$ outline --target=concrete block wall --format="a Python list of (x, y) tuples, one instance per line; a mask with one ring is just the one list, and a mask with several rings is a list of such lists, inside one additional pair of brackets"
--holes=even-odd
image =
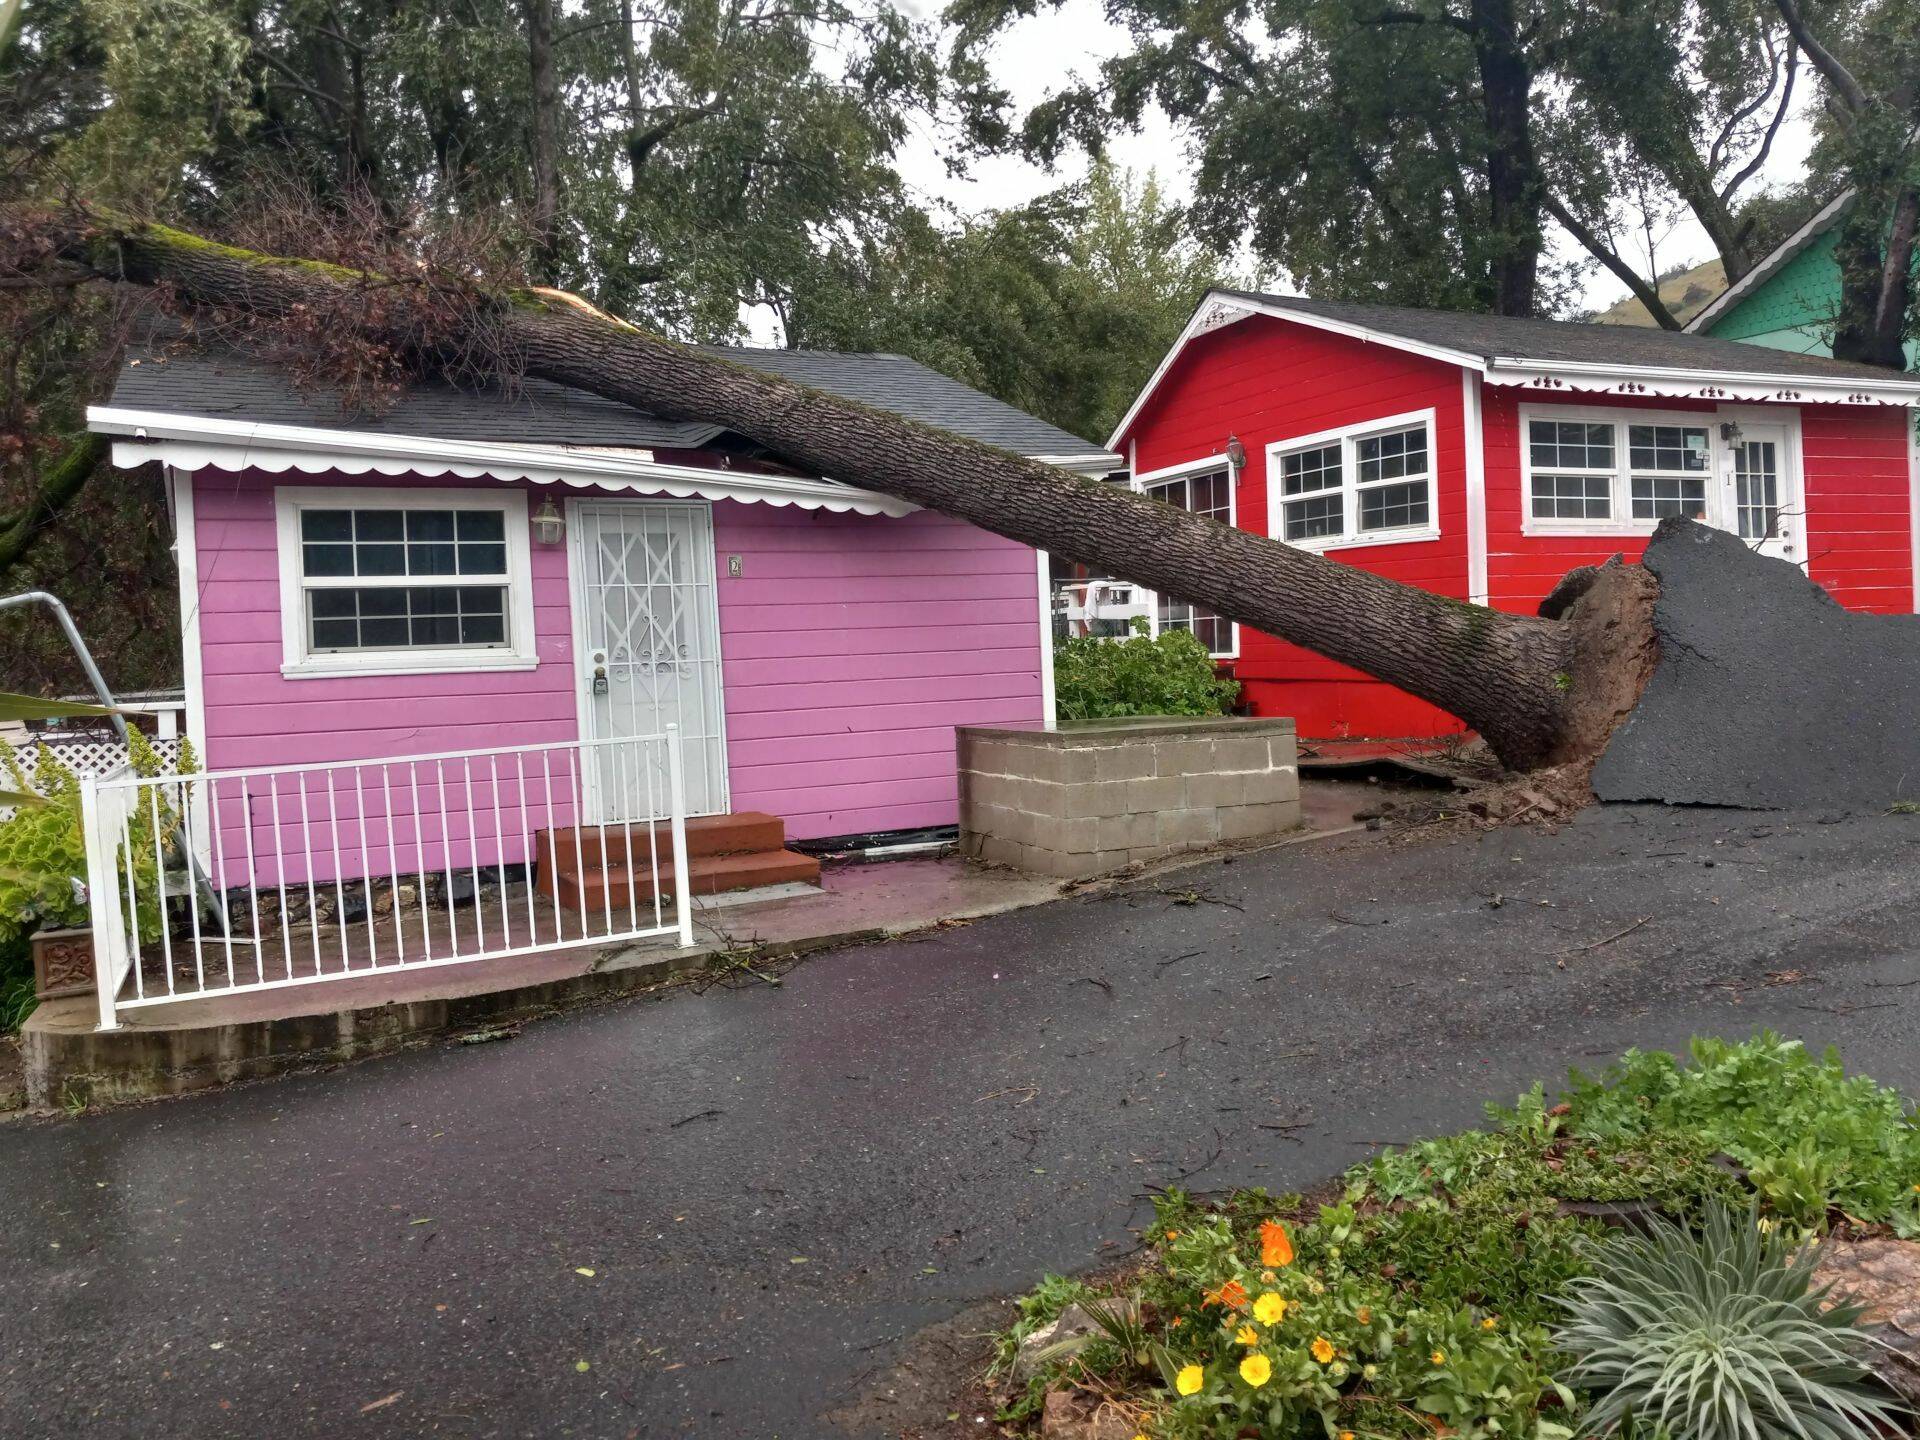
[(1155, 718), (1065, 724), (1055, 731), (961, 726), (957, 733), (961, 846), (970, 855), (1039, 873), (1077, 879), (1191, 849), (1285, 833), (1301, 824), (1294, 722), (1289, 718)]

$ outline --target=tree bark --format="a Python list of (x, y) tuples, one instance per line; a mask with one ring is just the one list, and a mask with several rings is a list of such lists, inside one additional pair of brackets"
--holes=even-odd
[(1488, 224), (1496, 247), (1493, 268), (1495, 314), (1531, 317), (1535, 312), (1539, 259), (1543, 241), (1539, 219), (1543, 186), (1531, 130), (1533, 76), (1520, 40), (1513, 0), (1470, 0), (1471, 34), (1482, 85), (1482, 103), (1487, 134)]
[[(52, 252), (121, 281), (165, 287), (183, 303), (246, 313), (261, 322), (312, 311), (365, 314), (367, 340), (414, 345), (438, 323), (445, 354), (505, 345), (528, 373), (671, 418), (696, 418), (724, 425), (814, 473), (906, 500), (1200, 605), (1396, 685), (1467, 721), (1511, 767), (1529, 768), (1598, 754), (1585, 714), (1631, 707), (1608, 698), (1619, 686), (1605, 647), (1586, 643), (1579, 624), (1504, 613), (1422, 590), (1036, 462), (639, 331), (569, 298), (541, 292), (483, 293), (467, 321), (405, 313), (406, 282), (226, 247), (179, 230), (98, 214), (57, 219)], [(377, 284), (386, 304), (360, 307), (338, 303)]]
[(531, 86), (530, 155), (533, 185), (532, 224), (535, 254), (534, 272), (543, 284), (557, 284), (561, 262), (559, 151), (559, 128), (561, 121), (561, 95), (554, 55), (554, 0), (522, 0), (527, 36)]

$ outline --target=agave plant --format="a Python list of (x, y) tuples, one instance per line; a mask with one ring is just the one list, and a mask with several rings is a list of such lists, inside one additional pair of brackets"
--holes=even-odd
[(1813, 1247), (1796, 1247), (1782, 1231), (1763, 1229), (1754, 1213), (1713, 1206), (1699, 1231), (1657, 1220), (1646, 1235), (1615, 1238), (1596, 1249), (1593, 1274), (1573, 1283), (1565, 1302), (1569, 1319), (1554, 1333), (1555, 1345), (1576, 1360), (1564, 1379), (1596, 1396), (1583, 1433), (1603, 1435), (1621, 1430), (1682, 1440), (1873, 1440), (1897, 1424), (1904, 1411), (1891, 1397), (1869, 1386), (1865, 1359), (1873, 1342), (1856, 1324), (1861, 1308), (1841, 1303), (1823, 1309), (1827, 1288), (1813, 1285)]

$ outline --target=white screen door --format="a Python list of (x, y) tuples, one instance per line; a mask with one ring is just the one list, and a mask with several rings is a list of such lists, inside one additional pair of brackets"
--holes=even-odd
[[(659, 734), (667, 724), (678, 724), (682, 738), (689, 815), (724, 813), (728, 802), (711, 511), (707, 504), (637, 500), (577, 502), (573, 530), (574, 594), (578, 613), (578, 682), (584, 689), (588, 739)], [(640, 820), (665, 815), (668, 805), (663, 778), (635, 764), (631, 751), (587, 767), (587, 821)]]

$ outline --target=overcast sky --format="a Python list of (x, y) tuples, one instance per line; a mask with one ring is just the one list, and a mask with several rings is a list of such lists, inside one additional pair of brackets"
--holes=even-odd
[[(1018, 23), (1000, 39), (993, 57), (994, 73), (1023, 109), (1045, 98), (1075, 72), (1091, 73), (1101, 59), (1121, 51), (1128, 44), (1125, 31), (1106, 22), (1098, 0), (1067, 0), (1063, 6)], [(903, 173), (925, 196), (947, 200), (968, 212), (1018, 205), (1085, 173), (1084, 157), (1065, 156), (1055, 173), (1007, 156), (978, 163), (968, 178), (957, 182), (946, 175), (934, 137), (922, 135), (903, 159)], [(1137, 170), (1155, 169), (1168, 195), (1184, 200), (1192, 193), (1182, 137), (1162, 117), (1138, 135), (1119, 136), (1110, 147), (1118, 164)], [(1764, 175), (1775, 184), (1796, 178), (1804, 166), (1811, 130), (1796, 118), (1783, 127)], [(1690, 222), (1659, 241), (1660, 268), (1712, 258), (1713, 248), (1697, 225)], [(1604, 308), (1624, 296), (1624, 286), (1597, 266), (1587, 275), (1582, 299), (1589, 309)], [(1569, 257), (1584, 253), (1555, 229), (1550, 232), (1556, 253)], [(925, 13), (939, 9), (925, 0), (907, 0), (909, 7)]]

